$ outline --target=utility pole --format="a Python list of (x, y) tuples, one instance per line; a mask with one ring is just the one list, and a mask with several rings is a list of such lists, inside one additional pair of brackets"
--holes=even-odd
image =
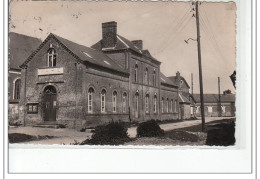
[(193, 73), (191, 73), (191, 93), (193, 97)]
[(221, 117), (222, 115), (221, 103), (221, 99), (220, 88), (220, 77), (218, 77), (218, 87), (219, 101), (218, 108), (219, 114), (218, 112), (218, 117)]
[(198, 54), (198, 58), (199, 74), (200, 91), (201, 110), (202, 127), (202, 131), (205, 131), (205, 122), (204, 105), (203, 89), (202, 72), (201, 57), (201, 53), (200, 38), (199, 15), (199, 8), (198, 10), (199, 3), (197, 0), (195, 5), (196, 11), (196, 18), (197, 34), (197, 38)]

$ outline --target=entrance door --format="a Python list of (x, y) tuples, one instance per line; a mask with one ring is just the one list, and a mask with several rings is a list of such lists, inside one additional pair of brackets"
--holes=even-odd
[(56, 102), (57, 96), (57, 95), (55, 87), (51, 86), (47, 86), (44, 90), (43, 101), (43, 107), (44, 121), (56, 121), (56, 106), (57, 100)]

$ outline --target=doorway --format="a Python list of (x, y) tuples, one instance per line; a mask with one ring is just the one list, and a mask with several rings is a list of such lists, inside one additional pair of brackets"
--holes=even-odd
[(45, 86), (43, 97), (43, 113), (44, 121), (56, 121), (56, 115), (57, 97), (57, 91), (55, 87), (53, 86), (47, 86), (46, 88)]

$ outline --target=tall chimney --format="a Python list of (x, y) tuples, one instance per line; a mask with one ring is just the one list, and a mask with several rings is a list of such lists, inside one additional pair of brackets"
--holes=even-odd
[(141, 40), (133, 40), (135, 41), (131, 41), (135, 46), (141, 50), (143, 49), (143, 41)]
[(111, 22), (102, 23), (102, 48), (108, 48), (115, 47), (115, 46), (117, 42), (117, 23), (115, 21), (111, 21)]

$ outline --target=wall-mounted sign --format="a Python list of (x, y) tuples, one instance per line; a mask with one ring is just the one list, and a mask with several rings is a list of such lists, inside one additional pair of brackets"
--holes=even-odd
[(38, 73), (39, 77), (41, 75), (50, 75), (63, 74), (63, 67), (59, 68), (50, 68), (42, 69), (38, 69)]

